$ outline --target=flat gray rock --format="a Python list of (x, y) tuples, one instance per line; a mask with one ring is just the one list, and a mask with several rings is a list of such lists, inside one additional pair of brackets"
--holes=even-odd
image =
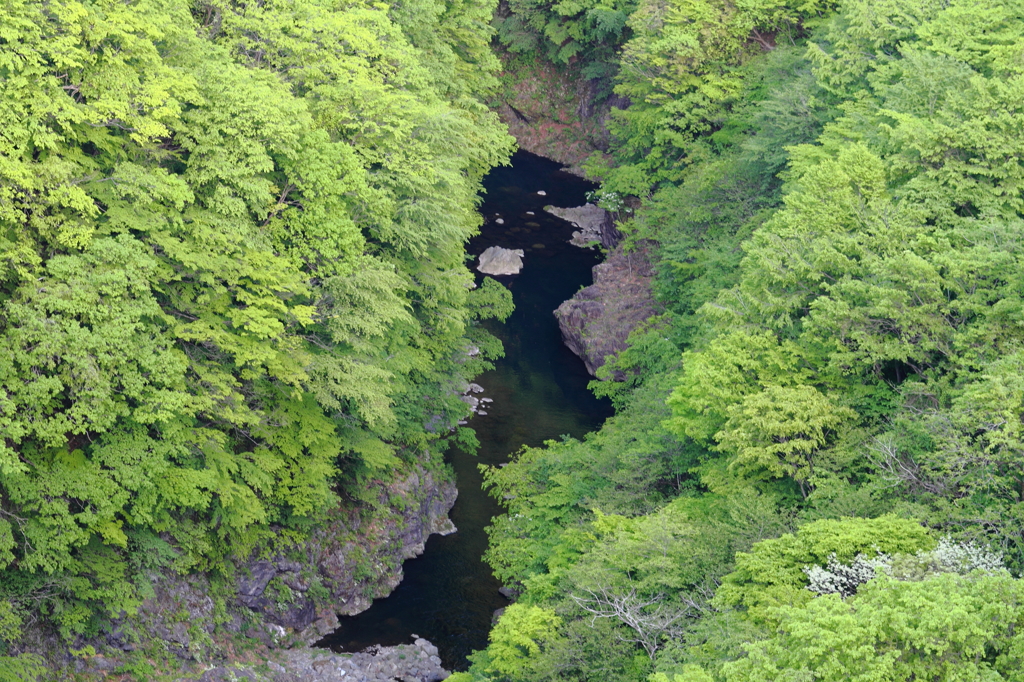
[(588, 203), (582, 206), (566, 208), (547, 206), (543, 209), (549, 213), (569, 222), (581, 230), (578, 232), (574, 232), (571, 241), (575, 246), (586, 246), (594, 242), (600, 242), (605, 246), (614, 246), (615, 240), (611, 232), (615, 229), (609, 212), (593, 204)]
[(523, 266), (522, 258), (524, 254), (523, 249), (506, 249), (501, 247), (493, 246), (485, 250), (479, 257), (478, 271), (492, 275), (511, 275), (518, 274)]

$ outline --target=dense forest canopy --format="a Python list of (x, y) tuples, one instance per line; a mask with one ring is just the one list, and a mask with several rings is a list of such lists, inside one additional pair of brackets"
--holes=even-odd
[[(602, 2), (514, 3), (498, 30), (506, 49), (556, 63), (580, 55), (566, 66), (599, 75), (614, 66), (613, 89), (628, 105), (611, 111), (611, 147), (586, 164), (606, 194), (635, 196), (636, 214), (621, 225), (630, 243), (654, 246), (656, 295), (665, 311), (632, 333), (630, 346), (601, 371), (627, 373), (627, 382), (597, 382), (594, 389), (615, 399), (618, 412), (597, 434), (522, 450), (511, 465), (486, 471), (487, 484), (509, 511), (491, 524), (488, 560), (502, 580), (520, 591), (461, 680), (580, 680), (697, 681), (1019, 679), (1022, 662), (1020, 572), (1024, 567), (1024, 475), (1021, 251), (1024, 118), (1024, 3), (974, 0), (805, 1), (643, 0), (630, 6)], [(604, 22), (613, 10), (629, 14), (613, 32)]]
[(482, 317), (508, 315), (511, 299), (493, 280), (474, 290), (463, 246), (481, 222), (476, 210), (481, 176), (510, 155), (512, 140), (481, 100), (494, 86), (497, 62), (489, 47), (491, 7), (474, 2), (198, 2), (159, 0), (43, 3), (15, 0), (0, 7), (0, 530), (0, 639), (15, 641), (18, 621), (46, 616), (66, 637), (94, 632), (99, 620), (137, 607), (146, 570), (224, 572), (254, 549), (299, 538), (340, 499), (358, 502), (368, 480), (440, 451), (451, 427), (468, 412), (454, 388), (480, 372), (501, 347), (475, 325)]
[(1020, 680), (1024, 661), (1024, 169), (1024, 2), (1017, 0), (527, 0), (290, 1), (180, 0), (41, 2), (8, 0), (0, 9), (0, 675), (29, 680), (40, 661), (17, 644), (27, 627), (46, 627), (72, 646), (139, 606), (154, 572), (232, 576), (241, 560), (304, 540), (331, 510), (378, 505), (372, 485), (424, 461), (437, 468), (448, 442), (472, 444), (459, 391), (502, 350), (476, 323), (511, 311), (509, 292), (490, 279), (474, 289), (463, 246), (482, 221), (476, 210), (482, 175), (508, 159), (514, 143), (488, 106), (500, 89), (498, 56), (542, 63), (615, 94), (608, 148), (585, 164), (604, 197), (618, 197), (626, 250), (641, 245), (655, 258), (654, 292), (662, 312), (632, 333), (628, 349), (609, 360), (593, 390), (614, 400), (617, 414), (593, 435), (521, 450), (509, 466), (485, 469), (486, 486), (508, 509), (492, 522), (486, 560), (516, 596), (459, 682), (566, 680), (709, 682), (788, 680)]

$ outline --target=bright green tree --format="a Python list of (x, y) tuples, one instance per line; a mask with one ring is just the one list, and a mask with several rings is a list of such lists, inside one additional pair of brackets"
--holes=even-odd
[(801, 607), (785, 607), (778, 610), (779, 629), (767, 640), (749, 645), (747, 657), (724, 666), (725, 678), (730, 682), (789, 679), (811, 679), (825, 682), (845, 680), (1019, 680), (1022, 662), (1021, 626), (1024, 620), (1021, 582), (1005, 574), (991, 576), (942, 574), (917, 582), (901, 582), (882, 577), (868, 583), (854, 597), (844, 600), (834, 594), (816, 598)]

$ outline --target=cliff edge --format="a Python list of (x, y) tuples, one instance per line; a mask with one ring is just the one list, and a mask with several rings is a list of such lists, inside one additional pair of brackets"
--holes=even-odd
[[(651, 292), (651, 280), (653, 273), (646, 246), (641, 246), (628, 253), (621, 246), (617, 246), (602, 263), (593, 267), (594, 284), (581, 290), (570, 299), (562, 303), (554, 312), (566, 345), (583, 360), (589, 372), (594, 376), (609, 355), (614, 355), (625, 349), (627, 339), (631, 331), (658, 311)], [(624, 377), (614, 376), (618, 381)]]

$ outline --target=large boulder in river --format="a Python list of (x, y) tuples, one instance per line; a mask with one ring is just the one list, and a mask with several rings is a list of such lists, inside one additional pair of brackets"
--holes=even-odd
[(646, 249), (642, 247), (627, 254), (621, 247), (612, 250), (605, 262), (593, 267), (594, 284), (581, 290), (570, 299), (562, 303), (555, 312), (565, 344), (584, 361), (588, 371), (594, 376), (608, 356), (617, 354), (626, 348), (626, 341), (631, 331), (657, 312), (651, 289), (652, 271)]
[(523, 266), (522, 258), (524, 254), (523, 249), (506, 249), (501, 247), (493, 246), (486, 249), (479, 257), (478, 271), (492, 275), (511, 275), (518, 274)]
[(545, 211), (571, 223), (580, 230), (573, 233), (571, 243), (577, 246), (588, 246), (596, 241), (606, 248), (611, 248), (617, 245), (622, 236), (616, 228), (610, 213), (604, 209), (588, 202), (582, 206), (566, 208), (546, 206)]

